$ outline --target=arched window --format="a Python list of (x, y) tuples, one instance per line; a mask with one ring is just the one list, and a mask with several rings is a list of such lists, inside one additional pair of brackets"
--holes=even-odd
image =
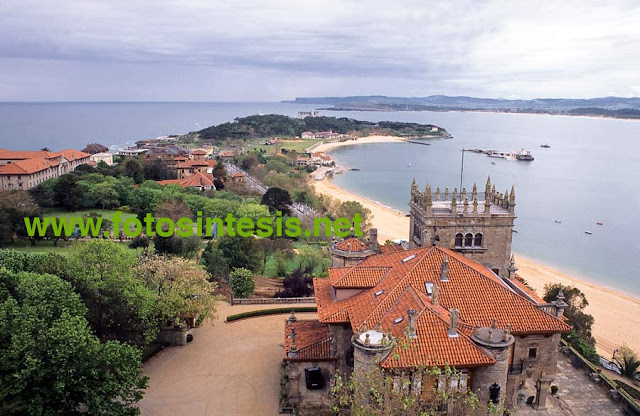
[(471, 233), (467, 233), (465, 236), (465, 240), (464, 245), (466, 247), (471, 247), (473, 244), (473, 236)]
[(480, 233), (476, 233), (474, 239), (474, 246), (478, 247), (482, 247), (482, 243), (483, 235)]
[(461, 233), (457, 233), (455, 237), (455, 247), (462, 247), (463, 245), (463, 234)]

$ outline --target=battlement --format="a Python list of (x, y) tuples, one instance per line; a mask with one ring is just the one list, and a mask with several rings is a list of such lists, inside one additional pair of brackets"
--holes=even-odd
[(510, 193), (507, 189), (503, 194), (495, 190), (495, 185), (492, 185), (488, 177), (484, 192), (477, 192), (477, 187), (475, 183), (470, 194), (464, 187), (460, 193), (456, 187), (451, 193), (447, 187), (442, 193), (439, 187), (433, 192), (429, 183), (423, 192), (419, 191), (414, 178), (412, 184), (410, 205), (414, 208), (424, 211), (426, 215), (449, 216), (453, 215), (474, 216), (513, 216), (515, 212), (515, 191), (513, 185)]

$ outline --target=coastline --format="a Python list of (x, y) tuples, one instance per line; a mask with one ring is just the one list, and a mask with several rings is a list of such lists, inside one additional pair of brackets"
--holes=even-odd
[[(523, 278), (541, 295), (545, 284), (550, 283), (560, 283), (577, 287), (584, 293), (589, 303), (584, 311), (594, 316), (595, 322), (592, 329), (593, 336), (596, 340), (598, 352), (605, 357), (611, 357), (615, 349), (624, 342), (637, 352), (640, 352), (640, 299), (625, 294), (616, 290), (592, 283), (578, 276), (569, 274), (519, 253), (515, 253), (516, 265), (519, 269), (518, 274)], [(354, 200), (371, 210), (373, 226), (377, 228), (379, 240), (383, 242), (387, 240), (407, 239), (409, 231), (409, 219), (404, 213), (343, 189), (328, 179), (311, 182), (317, 193), (324, 194), (343, 202)], [(325, 146), (321, 151), (327, 152), (333, 148), (362, 143), (397, 142), (402, 140), (388, 136), (373, 136), (368, 140), (360, 139), (346, 142), (326, 143), (320, 146)]]

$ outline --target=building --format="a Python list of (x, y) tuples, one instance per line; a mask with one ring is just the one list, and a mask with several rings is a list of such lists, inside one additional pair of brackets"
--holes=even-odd
[(58, 152), (42, 151), (11, 151), (0, 149), (0, 189), (29, 189), (43, 182), (48, 179), (55, 178), (75, 170), (79, 165), (90, 163), (90, 154), (71, 149), (63, 150)]
[(127, 149), (122, 149), (117, 152), (116, 155), (123, 158), (132, 157), (136, 157), (144, 154), (148, 152), (150, 150), (145, 148), (141, 149), (131, 148), (125, 148)]
[(315, 134), (313, 132), (309, 131), (304, 131), (306, 132), (302, 132), (300, 137), (303, 139), (311, 139), (315, 138)]
[(96, 164), (100, 162), (104, 162), (106, 164), (110, 166), (113, 165), (113, 155), (109, 153), (94, 153), (96, 154), (92, 154), (91, 153), (90, 160)]
[(456, 251), (488, 267), (494, 272), (502, 277), (510, 277), (512, 232), (515, 215), (515, 192), (513, 187), (503, 194), (497, 192), (488, 177), (484, 193), (478, 193), (475, 183), (470, 196), (464, 188), (460, 194), (456, 187), (451, 193), (447, 187), (443, 193), (438, 187), (434, 194), (428, 183), (424, 192), (419, 191), (414, 179), (411, 187), (410, 212), (411, 219), (409, 243), (411, 247), (422, 247), (435, 245)]
[(99, 153), (107, 153), (110, 151), (107, 147), (97, 143), (89, 143), (82, 151), (82, 152), (91, 154), (92, 155)]
[(186, 177), (179, 179), (157, 181), (158, 184), (163, 185), (178, 185), (184, 188), (190, 187), (191, 188), (196, 188), (202, 191), (207, 190), (216, 190), (213, 180), (212, 176), (209, 174), (205, 174), (197, 170), (195, 173)]
[(236, 172), (231, 175), (231, 179), (233, 183), (245, 183), (246, 177), (246, 176), (244, 173), (240, 172)]
[[(317, 278), (313, 281), (319, 319), (302, 321), (289, 319), (285, 325), (284, 370), (288, 380), (286, 405), (295, 406), (306, 401), (323, 401), (316, 391), (307, 389), (304, 380), (304, 369), (320, 368), (328, 384), (334, 374), (349, 375), (355, 370), (359, 372), (384, 369), (396, 379), (409, 382), (409, 389), (419, 395), (426, 391), (422, 386), (433, 386), (441, 390), (445, 385), (465, 390), (469, 388), (485, 403), (490, 400), (500, 406), (520, 406), (531, 397), (536, 408), (544, 410), (548, 390), (555, 374), (560, 334), (570, 330), (563, 316), (566, 305), (560, 296), (555, 302), (545, 303), (516, 278), (502, 278), (483, 265), (453, 250), (438, 245), (404, 250), (394, 248), (368, 257), (357, 265), (329, 268), (329, 278)], [(457, 379), (448, 379), (444, 372), (439, 376), (420, 372), (424, 367), (443, 368), (453, 365), (459, 372)]]
[(313, 165), (313, 162), (312, 158), (307, 155), (296, 156), (296, 165), (299, 166), (306, 166)]
[(207, 157), (207, 152), (203, 150), (199, 149), (191, 152), (191, 156), (190, 154), (191, 159), (196, 160), (205, 160), (206, 155)]
[(320, 166), (329, 166), (334, 165), (334, 162), (331, 157), (322, 152), (311, 153), (313, 164)]
[(307, 117), (316, 117), (320, 114), (319, 113), (317, 110), (313, 109), (307, 112), (305, 111), (299, 111), (298, 114), (298, 118), (303, 119)]
[(187, 177), (197, 172), (200, 172), (204, 174), (211, 174), (216, 164), (216, 161), (212, 159), (205, 159), (201, 160), (188, 160), (179, 164), (175, 165), (175, 171), (176, 169), (178, 179), (182, 179)]
[(171, 145), (169, 146), (162, 146), (152, 147), (148, 149), (149, 151), (144, 154), (144, 159), (148, 164), (157, 161), (161, 164), (163, 169), (168, 170), (172, 170), (176, 167), (175, 158), (188, 155), (188, 151), (183, 146)]
[(354, 237), (348, 238), (336, 243), (332, 244), (331, 248), (332, 262), (332, 267), (341, 267), (352, 266), (362, 262), (367, 258), (380, 252), (377, 240), (377, 229), (371, 229), (368, 243)]
[(233, 150), (221, 150), (218, 154), (221, 160), (226, 161), (231, 161), (234, 159), (235, 155), (235, 151)]

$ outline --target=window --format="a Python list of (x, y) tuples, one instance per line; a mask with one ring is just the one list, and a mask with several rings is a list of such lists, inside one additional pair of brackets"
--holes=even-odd
[(500, 386), (496, 383), (495, 383), (489, 388), (490, 394), (490, 401), (495, 404), (499, 403), (500, 399)]
[(529, 358), (536, 358), (537, 356), (537, 348), (529, 348)]
[(476, 233), (474, 239), (474, 244), (472, 244), (476, 247), (482, 247), (482, 243), (483, 235), (480, 233)]
[(455, 237), (455, 247), (462, 247), (463, 245), (463, 234), (461, 233), (457, 233)]
[(425, 282), (425, 287), (427, 295), (430, 297), (432, 296), (434, 283), (432, 282)]
[(473, 244), (473, 236), (471, 233), (467, 233), (465, 236), (464, 246), (467, 247), (471, 247)]

